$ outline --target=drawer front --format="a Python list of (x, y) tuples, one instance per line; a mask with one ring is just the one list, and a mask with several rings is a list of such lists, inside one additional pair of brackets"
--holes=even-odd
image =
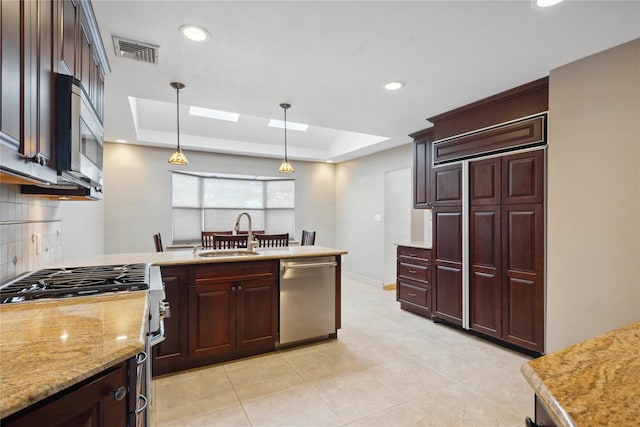
[(278, 277), (278, 271), (279, 265), (278, 261), (261, 261), (253, 262), (214, 263), (203, 265), (194, 266), (194, 285), (200, 285), (211, 284), (236, 280), (260, 279)]
[(428, 263), (432, 262), (431, 261), (431, 249), (418, 248), (403, 246), (398, 246), (397, 253), (398, 257), (402, 257), (408, 259), (413, 258), (417, 258)]
[(430, 266), (426, 265), (420, 265), (407, 263), (400, 260), (398, 263), (398, 276), (404, 277), (429, 283), (431, 280), (431, 270)]
[(421, 306), (426, 308), (430, 308), (431, 290), (429, 286), (425, 287), (425, 288), (413, 286), (405, 282), (399, 280), (397, 284), (398, 288), (398, 300)]

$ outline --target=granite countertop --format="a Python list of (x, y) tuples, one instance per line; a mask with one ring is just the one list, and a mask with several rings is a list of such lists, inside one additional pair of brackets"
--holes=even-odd
[(5, 417), (134, 356), (145, 349), (148, 309), (147, 291), (138, 291), (95, 296), (5, 304), (0, 306), (0, 419)]
[(560, 426), (628, 426), (637, 425), (640, 421), (640, 321), (639, 321), (531, 361), (522, 366), (522, 373), (559, 427)]
[(412, 242), (408, 242), (396, 243), (397, 246), (402, 246), (418, 248), (427, 249), (432, 249), (432, 244), (431, 242), (419, 241), (410, 241)]
[(229, 262), (235, 262), (285, 259), (348, 254), (347, 251), (324, 247), (311, 245), (307, 246), (296, 246), (265, 248), (255, 248), (256, 255), (204, 257), (198, 255), (203, 252), (225, 252), (225, 250), (208, 250), (198, 249), (195, 255), (191, 249), (160, 252), (118, 254), (98, 255), (85, 258), (67, 259), (59, 261), (47, 266), (48, 268), (57, 267), (67, 267), (91, 265), (103, 265), (137, 263), (150, 263), (154, 265), (164, 266)]

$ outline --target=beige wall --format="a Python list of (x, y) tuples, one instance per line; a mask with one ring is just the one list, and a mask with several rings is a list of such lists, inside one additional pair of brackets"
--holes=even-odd
[[(104, 209), (105, 253), (120, 253), (154, 251), (152, 235), (158, 232), (162, 234), (164, 245), (170, 244), (172, 235), (171, 214), (172, 170), (180, 170), (252, 175), (278, 176), (279, 159), (271, 159), (224, 155), (200, 152), (186, 152), (190, 165), (182, 167), (166, 163), (172, 150), (123, 144), (107, 143), (105, 147), (105, 165), (104, 178), (105, 184)], [(335, 245), (335, 165), (319, 163), (292, 161), (296, 172), (290, 176), (296, 180), (296, 238), (300, 237), (302, 229), (316, 230), (316, 244), (331, 247)]]
[[(383, 284), (385, 277), (385, 220), (385, 172), (412, 167), (412, 145), (408, 143), (399, 147), (343, 163), (337, 164), (336, 181), (336, 247), (350, 252), (343, 259), (343, 271), (361, 279), (379, 285)], [(405, 209), (408, 213), (412, 207), (411, 200), (404, 206), (397, 206), (396, 209)], [(382, 215), (382, 222), (375, 222), (375, 215)]]
[(640, 39), (550, 71), (547, 234), (547, 323), (546, 327), (547, 353), (638, 319), (640, 313)]

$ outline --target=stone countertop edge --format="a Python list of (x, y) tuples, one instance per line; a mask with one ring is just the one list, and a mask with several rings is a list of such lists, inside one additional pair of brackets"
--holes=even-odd
[[(33, 404), (58, 393), (136, 355), (145, 349), (148, 309), (148, 291), (135, 292), (52, 300), (46, 300), (7, 304), (0, 307), (0, 321), (3, 327), (0, 339), (0, 419), (5, 418)], [(20, 364), (27, 366), (28, 370), (14, 369)]]
[(265, 248), (254, 248), (258, 255), (204, 257), (197, 255), (203, 252), (224, 252), (229, 250), (198, 250), (196, 254), (191, 250), (115, 254), (97, 255), (84, 258), (76, 258), (57, 261), (43, 268), (72, 267), (94, 265), (106, 265), (144, 263), (160, 266), (170, 266), (235, 262), (240, 262), (315, 257), (345, 255), (347, 251), (332, 248), (311, 246), (296, 246)]
[(423, 249), (432, 249), (432, 245), (433, 244), (422, 241), (413, 241), (409, 242), (395, 243), (396, 246), (401, 246), (418, 248)]
[(595, 425), (604, 426), (618, 426), (637, 425), (640, 418), (640, 331), (640, 320), (591, 338), (530, 361), (522, 365), (521, 372), (557, 424), (570, 427)]
[(547, 388), (544, 383), (529, 364), (526, 363), (521, 366), (521, 372), (535, 393), (547, 409), (551, 414), (555, 422), (558, 427), (575, 427), (575, 425), (571, 418), (561, 406), (552, 394)]

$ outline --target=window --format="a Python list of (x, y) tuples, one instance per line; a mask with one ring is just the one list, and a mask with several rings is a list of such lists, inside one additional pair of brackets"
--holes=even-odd
[[(227, 231), (232, 230), (238, 215), (243, 212), (247, 212), (252, 216), (252, 230), (263, 230), (267, 233), (288, 233), (293, 239), (295, 230), (295, 180), (266, 177), (252, 177), (236, 175), (207, 174), (172, 172), (172, 208), (173, 242), (192, 242), (201, 240), (201, 231)], [(239, 226), (243, 230), (248, 229), (244, 218)]]

